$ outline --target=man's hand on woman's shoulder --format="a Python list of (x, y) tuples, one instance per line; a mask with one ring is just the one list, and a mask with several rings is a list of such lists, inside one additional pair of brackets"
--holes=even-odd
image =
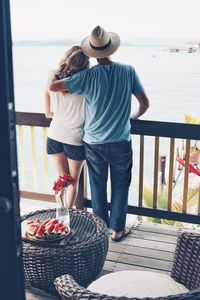
[(57, 81), (55, 71), (52, 71), (50, 74), (47, 86), (48, 90), (51, 91), (56, 92), (61, 91), (66, 92), (67, 90), (66, 86), (64, 82), (64, 79), (58, 80)]

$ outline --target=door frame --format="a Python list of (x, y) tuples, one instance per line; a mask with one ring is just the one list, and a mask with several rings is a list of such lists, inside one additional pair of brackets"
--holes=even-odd
[(0, 262), (0, 298), (8, 300), (25, 300), (24, 283), (24, 278), (22, 256), (21, 233), (19, 203), (18, 174), (17, 162), (16, 141), (14, 95), (13, 78), (12, 47), (10, 13), (10, 4), (9, 0), (0, 0), (0, 58), (1, 62), (0, 73), (0, 136), (1, 140), (0, 147), (0, 227), (1, 231)]

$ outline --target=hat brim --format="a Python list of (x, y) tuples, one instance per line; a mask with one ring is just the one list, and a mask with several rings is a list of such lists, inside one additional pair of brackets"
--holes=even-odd
[(120, 45), (120, 38), (117, 34), (112, 32), (108, 32), (108, 34), (111, 40), (111, 43), (108, 48), (107, 48), (103, 50), (96, 50), (91, 47), (90, 42), (90, 36), (86, 37), (81, 43), (81, 47), (85, 55), (95, 58), (104, 58), (109, 56), (116, 52)]

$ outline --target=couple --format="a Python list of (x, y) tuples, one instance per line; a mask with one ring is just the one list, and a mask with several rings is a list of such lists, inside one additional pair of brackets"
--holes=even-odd
[[(106, 31), (98, 25), (82, 42), (80, 47), (73, 47), (67, 52), (66, 56), (56, 71), (51, 73), (49, 79), (45, 95), (46, 107), (46, 116), (52, 117), (48, 104), (51, 98), (55, 111), (59, 112), (59, 119), (54, 114), (47, 142), (47, 153), (53, 155), (59, 175), (69, 171), (72, 177), (78, 179), (83, 165), (83, 161), (86, 157), (90, 181), (93, 212), (104, 220), (112, 230), (112, 240), (118, 242), (131, 231), (126, 226), (126, 218), (128, 203), (128, 193), (131, 180), (132, 156), (132, 151), (130, 129), (131, 99), (133, 93), (139, 103), (139, 107), (132, 117), (136, 119), (145, 113), (149, 106), (149, 102), (135, 70), (132, 66), (113, 62), (110, 57), (120, 47), (120, 37), (115, 33)], [(108, 210), (107, 193), (108, 167), (110, 171), (111, 189), (111, 211), (109, 216)], [(96, 58), (98, 64), (89, 68), (89, 57)], [(77, 186), (72, 190), (71, 206), (77, 194)], [(82, 146), (82, 137), (84, 142)]]

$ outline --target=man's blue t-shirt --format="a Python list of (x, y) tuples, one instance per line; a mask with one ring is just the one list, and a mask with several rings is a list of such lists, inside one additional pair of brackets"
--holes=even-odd
[(64, 79), (64, 80), (69, 92), (83, 95), (86, 101), (85, 110), (85, 123), (84, 130), (85, 132), (83, 140), (89, 144), (102, 144), (130, 140), (130, 125), (131, 103), (132, 94), (137, 95), (144, 91), (143, 87), (133, 67), (133, 66), (116, 63), (109, 64), (104, 65), (100, 64), (96, 65), (89, 69), (81, 71), (70, 77)]

